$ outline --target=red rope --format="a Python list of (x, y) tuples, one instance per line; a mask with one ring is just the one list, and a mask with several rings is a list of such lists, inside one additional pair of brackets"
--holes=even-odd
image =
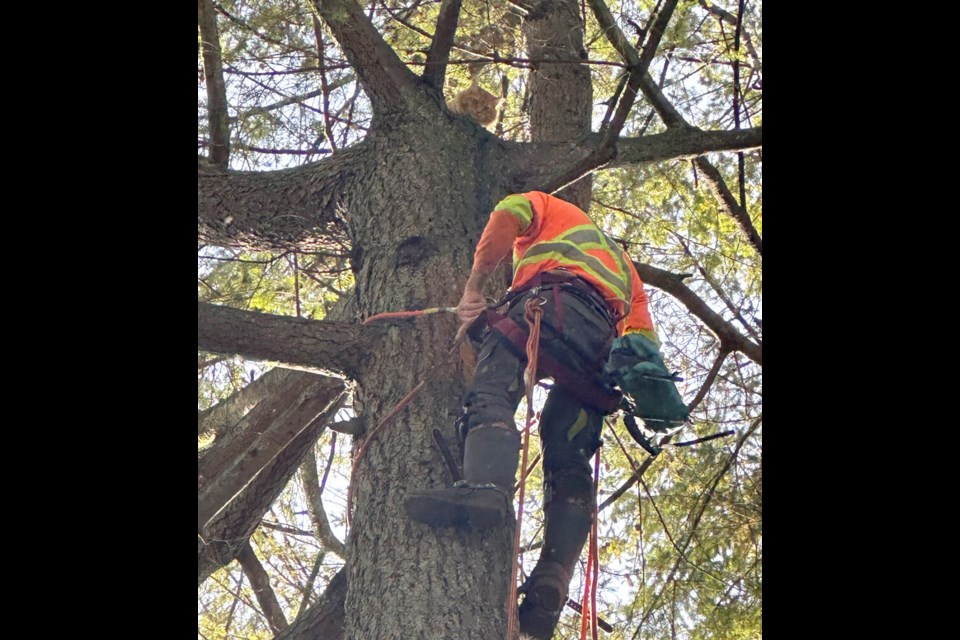
[(436, 308), (429, 308), (420, 310), (389, 312), (380, 313), (369, 317), (361, 323), (365, 325), (378, 320), (395, 319), (399, 319), (429, 315), (446, 312), (451, 313), (456, 313), (456, 307), (440, 307)]
[[(588, 619), (593, 618), (593, 612), (591, 606), (591, 601), (589, 596), (592, 572), (593, 554), (588, 552), (588, 556), (584, 580), (584, 586), (581, 605), (581, 629), (580, 640), (586, 640), (587, 635)], [(592, 539), (590, 546), (592, 550)]]
[(355, 475), (360, 462), (370, 443), (380, 430), (390, 423), (397, 414), (410, 402), (420, 389), (424, 386), (425, 382), (421, 381), (396, 404), (391, 410), (370, 433), (357, 450), (353, 460), (348, 489), (347, 498), (346, 519), (347, 529), (349, 530), (351, 526), (351, 514), (353, 491), (355, 484)]
[(517, 636), (517, 575), (518, 571), (521, 528), (525, 491), (525, 482), (528, 474), (527, 463), (530, 431), (535, 421), (533, 406), (533, 390), (537, 382), (537, 367), (540, 323), (543, 312), (541, 298), (531, 297), (525, 304), (525, 318), (529, 327), (529, 334), (526, 346), (527, 364), (524, 374), (527, 402), (527, 417), (523, 435), (521, 470), (522, 476), (519, 483), (517, 516), (515, 528), (511, 576), (507, 607), (507, 640), (514, 640)]
[(590, 613), (592, 632), (592, 640), (598, 640), (597, 594), (599, 577), (598, 527), (598, 499), (597, 501), (599, 482), (600, 460), (600, 450), (598, 449), (595, 455), (594, 476), (594, 494), (592, 520), (591, 541), (591, 548), (590, 553), (593, 564), (593, 573), (591, 597), (591, 609)]
[(599, 448), (595, 455), (594, 472), (594, 495), (588, 555), (581, 608), (581, 640), (586, 640), (587, 634), (588, 618), (591, 631), (592, 640), (598, 640), (597, 594), (599, 571), (598, 536), (598, 518), (597, 497), (599, 482), (600, 455)]

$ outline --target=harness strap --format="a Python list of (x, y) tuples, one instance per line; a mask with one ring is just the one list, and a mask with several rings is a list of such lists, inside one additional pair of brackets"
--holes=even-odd
[[(539, 369), (554, 378), (555, 382), (579, 401), (605, 414), (610, 414), (618, 410), (623, 394), (603, 386), (593, 377), (586, 377), (571, 370), (544, 350), (538, 354)], [(487, 320), (491, 328), (499, 333), (518, 354), (525, 354), (529, 331), (508, 316), (488, 311)]]

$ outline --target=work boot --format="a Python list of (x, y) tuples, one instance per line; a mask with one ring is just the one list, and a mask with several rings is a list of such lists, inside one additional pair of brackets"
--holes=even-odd
[(518, 615), (521, 632), (537, 640), (550, 640), (567, 600), (568, 588), (572, 576), (559, 563), (547, 561), (538, 564), (520, 590), (525, 596), (518, 610)]
[(475, 427), (468, 432), (465, 443), (464, 460), (464, 479), (450, 488), (416, 491), (410, 493), (405, 500), (405, 508), (408, 516), (417, 521), (435, 527), (453, 527), (464, 530), (481, 531), (502, 525), (512, 511), (511, 499), (519, 460), (519, 435), (514, 427), (499, 423), (492, 425), (482, 425)]

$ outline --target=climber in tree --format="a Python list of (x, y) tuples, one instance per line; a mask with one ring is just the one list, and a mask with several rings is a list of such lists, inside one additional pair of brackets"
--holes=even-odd
[[(456, 312), (466, 326), (483, 317), (490, 327), (482, 338), (473, 382), (464, 398), (464, 480), (449, 488), (409, 493), (404, 505), (410, 518), (431, 526), (483, 530), (502, 525), (513, 515), (511, 502), (519, 458), (520, 436), (513, 417), (524, 392), (525, 349), (529, 328), (524, 316), (527, 299), (543, 305), (538, 377), (553, 377), (554, 383), (543, 408), (540, 421), (545, 488), (545, 539), (537, 565), (520, 591), (525, 596), (519, 610), (521, 631), (537, 639), (550, 639), (565, 603), (572, 574), (590, 530), (595, 499), (590, 458), (599, 447), (604, 414), (616, 411), (621, 396), (603, 373), (612, 346), (619, 355), (620, 372), (639, 373), (646, 385), (644, 406), (637, 413), (649, 428), (662, 431), (687, 419), (687, 410), (659, 354), (659, 340), (654, 329), (642, 283), (630, 258), (577, 207), (547, 193), (532, 192), (507, 196), (494, 208), (476, 249), (473, 267)], [(502, 316), (490, 311), (481, 290), (496, 266), (512, 252), (514, 269), (511, 290), (497, 306), (508, 308)]]

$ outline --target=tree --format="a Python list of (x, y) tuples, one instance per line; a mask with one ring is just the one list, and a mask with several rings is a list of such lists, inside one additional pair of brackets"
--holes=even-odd
[[(469, 350), (450, 350), (458, 324), (449, 316), (364, 325), (361, 320), (379, 312), (454, 305), (471, 266), (473, 249), (492, 206), (506, 194), (534, 190), (555, 191), (588, 211), (630, 251), (650, 292), (670, 357), (683, 365), (700, 437), (727, 423), (738, 429), (736, 438), (697, 445), (670, 459), (629, 460), (608, 436), (604, 461), (609, 473), (601, 498), (613, 516), (601, 532), (610, 593), (609, 615), (624, 637), (748, 635), (759, 628), (760, 526), (760, 255), (761, 41), (758, 3), (624, 2), (618, 7), (600, 0), (389, 2), (270, 0), (198, 1), (201, 89), (198, 224), (201, 264), (198, 333), (204, 399), (197, 432), (205, 437), (198, 466), (198, 583), (236, 558), (244, 569), (230, 588), (242, 603), (244, 580), (251, 584), (265, 638), (504, 638), (513, 548), (510, 530), (484, 535), (427, 529), (406, 519), (401, 502), (408, 490), (449, 484), (450, 476), (431, 435), (436, 426), (456, 449), (453, 425), (472, 366)], [(269, 560), (272, 544), (263, 527), (286, 527), (266, 511), (292, 509), (275, 501), (302, 465), (304, 494), (319, 547), (348, 559), (316, 604), (281, 605), (249, 540)], [(346, 549), (330, 529), (320, 494), (315, 445), (333, 427), (353, 438)], [(475, 81), (504, 96), (495, 133), (447, 110), (444, 95)], [(281, 365), (242, 385), (232, 357)], [(319, 573), (319, 558), (301, 589), (309, 596)], [(346, 402), (355, 418), (332, 424)], [(618, 571), (632, 586), (609, 584)], [(294, 308), (280, 300), (292, 285)]]

